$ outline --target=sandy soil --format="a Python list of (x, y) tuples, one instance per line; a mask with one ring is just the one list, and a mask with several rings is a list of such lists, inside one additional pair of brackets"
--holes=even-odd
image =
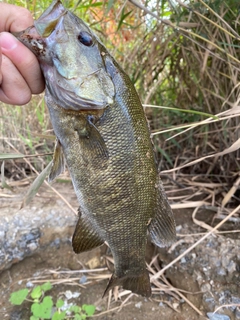
[[(166, 277), (171, 285), (181, 290), (182, 298), (176, 292), (175, 296), (163, 289), (154, 294), (151, 299), (146, 299), (133, 295), (125, 302), (129, 294), (121, 296), (124, 292), (119, 290), (120, 298), (115, 300), (113, 296), (102, 298), (110, 272), (106, 270), (99, 273), (78, 272), (78, 270), (93, 268), (106, 268), (107, 263), (104, 257), (110, 253), (103, 247), (85, 254), (77, 255), (72, 252), (70, 239), (73, 231), (76, 218), (69, 208), (50, 191), (43, 187), (38, 195), (29, 206), (19, 211), (25, 188), (17, 189), (14, 195), (8, 191), (1, 192), (0, 203), (0, 239), (1, 243), (0, 266), (0, 290), (1, 295), (0, 306), (1, 318), (14, 320), (21, 319), (29, 319), (30, 303), (26, 302), (21, 307), (13, 307), (8, 301), (11, 293), (22, 288), (29, 284), (48, 279), (56, 283), (50, 293), (55, 298), (62, 297), (69, 302), (73, 302), (79, 305), (86, 304), (94, 304), (97, 308), (96, 314), (100, 320), (131, 320), (156, 319), (182, 320), (209, 319), (207, 313), (212, 312), (218, 307), (229, 303), (233, 306), (226, 308), (222, 308), (217, 312), (229, 317), (225, 319), (240, 319), (237, 305), (240, 305), (239, 275), (240, 257), (238, 250), (240, 243), (238, 236), (231, 240), (228, 235), (209, 238), (173, 266), (167, 270)], [(186, 235), (186, 237), (179, 237), (180, 242), (169, 254), (166, 249), (157, 249), (149, 244), (147, 262), (151, 261), (152, 257), (158, 255), (157, 260), (159, 266), (163, 267), (189, 247), (199, 236), (195, 237)], [(183, 234), (196, 233), (203, 230), (192, 223), (191, 216), (191, 210), (175, 211), (178, 232)], [(71, 184), (54, 185), (77, 209), (77, 202)], [(67, 290), (81, 293), (77, 299), (68, 300), (65, 295)], [(206, 221), (211, 219), (212, 213), (202, 211), (201, 218)], [(184, 297), (190, 301), (202, 314), (201, 316), (185, 301)], [(80, 285), (83, 274), (88, 281)], [(73, 274), (59, 274), (60, 271), (69, 271)], [(96, 275), (95, 281), (91, 278)], [(52, 274), (49, 270), (55, 270)]]

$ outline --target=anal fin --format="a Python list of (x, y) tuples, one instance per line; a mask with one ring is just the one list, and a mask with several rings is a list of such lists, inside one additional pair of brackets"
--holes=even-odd
[(72, 241), (72, 246), (75, 253), (80, 253), (86, 251), (88, 251), (92, 249), (102, 245), (104, 242), (98, 234), (97, 232), (87, 219), (79, 214), (79, 219), (76, 226), (73, 236)]

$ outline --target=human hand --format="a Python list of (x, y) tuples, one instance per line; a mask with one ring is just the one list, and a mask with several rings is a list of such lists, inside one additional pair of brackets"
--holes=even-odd
[(44, 89), (44, 82), (40, 67), (36, 57), (33, 53), (12, 35), (8, 32), (14, 32), (21, 31), (32, 25), (33, 25), (33, 19), (30, 13), (27, 9), (13, 5), (2, 3), (0, 3), (0, 101), (9, 104), (23, 105), (30, 101), (32, 94), (40, 94)]

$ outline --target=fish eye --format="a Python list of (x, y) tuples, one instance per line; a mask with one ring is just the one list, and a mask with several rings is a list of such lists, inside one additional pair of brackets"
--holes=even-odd
[(93, 40), (91, 35), (88, 33), (84, 31), (81, 31), (78, 36), (78, 40), (84, 45), (87, 46), (91, 46), (93, 44)]

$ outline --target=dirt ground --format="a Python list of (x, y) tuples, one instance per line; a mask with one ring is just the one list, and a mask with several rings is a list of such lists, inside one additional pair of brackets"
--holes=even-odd
[[(155, 290), (153, 284), (153, 294), (150, 300), (119, 290), (117, 299), (117, 293), (101, 298), (111, 273), (107, 270), (109, 253), (105, 246), (80, 255), (73, 254), (70, 241), (76, 218), (63, 202), (50, 191), (43, 187), (38, 195), (29, 206), (19, 211), (25, 188), (15, 191), (15, 195), (8, 191), (0, 192), (0, 232), (6, 235), (1, 245), (4, 250), (0, 256), (5, 257), (2, 261), (0, 279), (0, 319), (22, 320), (29, 319), (30, 302), (26, 302), (21, 306), (12, 306), (9, 301), (10, 294), (31, 284), (36, 284), (49, 280), (54, 284), (50, 294), (55, 299), (61, 297), (80, 306), (84, 304), (93, 304), (97, 307), (95, 315), (101, 320), (141, 320), (145, 319), (194, 320), (211, 319), (209, 313), (224, 305), (231, 306), (217, 310), (218, 315), (224, 314), (226, 318), (219, 318), (220, 320), (235, 319), (240, 319), (238, 307), (240, 303), (239, 278), (240, 256), (238, 248), (240, 244), (238, 233), (233, 240), (228, 234), (221, 236), (212, 236), (166, 271), (165, 276), (171, 288), (177, 288), (181, 294), (170, 292), (163, 283), (163, 290)], [(191, 217), (192, 210), (174, 210), (178, 232), (183, 235), (178, 238), (179, 242), (168, 254), (167, 249), (157, 249), (149, 244), (147, 248), (147, 262), (151, 262), (152, 258), (157, 256), (158, 266), (163, 267), (183, 252), (195, 241), (196, 237), (187, 235), (197, 233), (204, 230), (193, 224)], [(77, 204), (74, 193), (70, 184), (60, 184), (53, 186), (69, 200), (72, 205), (77, 209)], [(201, 219), (208, 222), (213, 218), (213, 214), (206, 211), (201, 213)], [(80, 292), (80, 297), (70, 299), (66, 297), (66, 291)], [(187, 298), (203, 315), (199, 315), (186, 300)], [(103, 270), (99, 272), (87, 272), (89, 268)], [(5, 243), (13, 241), (10, 246)], [(2, 230), (8, 228), (7, 232)], [(78, 270), (87, 270), (84, 272)]]

